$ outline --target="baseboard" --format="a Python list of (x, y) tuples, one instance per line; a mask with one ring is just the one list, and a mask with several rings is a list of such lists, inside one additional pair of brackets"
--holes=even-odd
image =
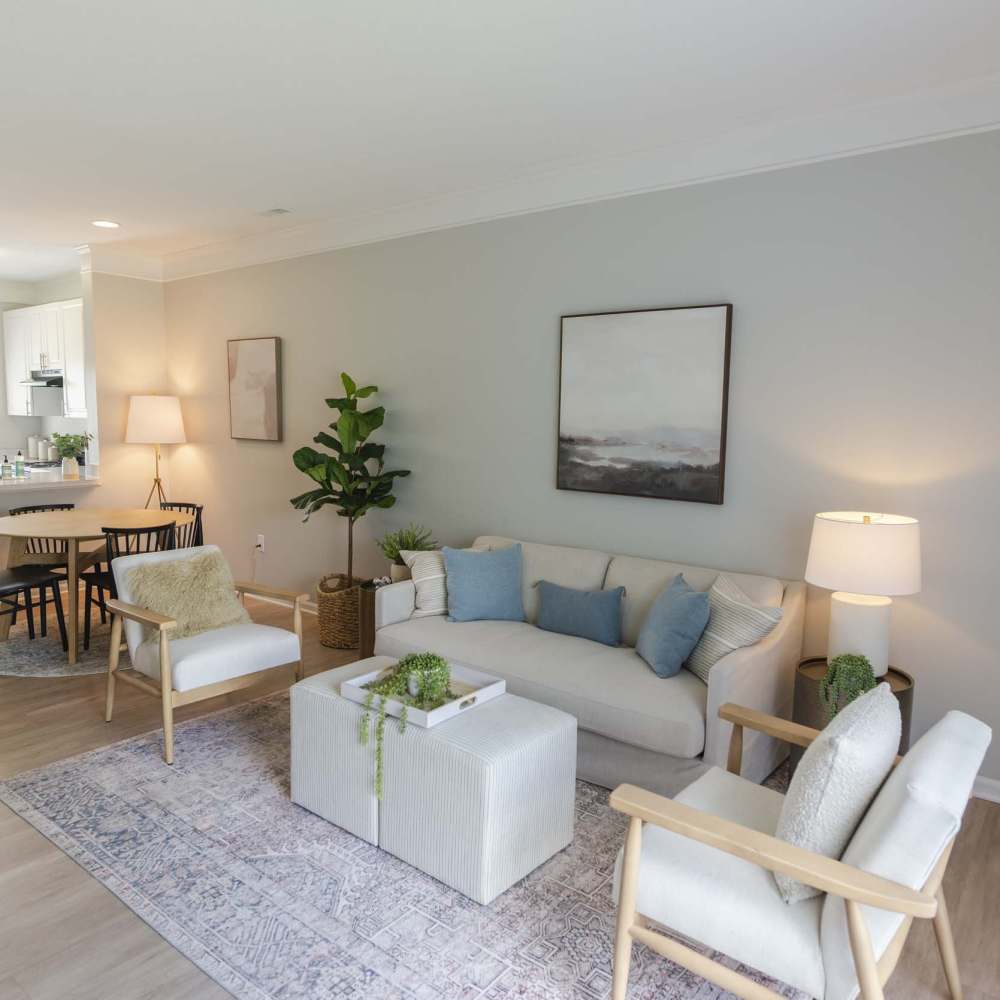
[(980, 776), (976, 778), (973, 789), (973, 796), (978, 798), (997, 803), (1000, 803), (1000, 779), (996, 779)]

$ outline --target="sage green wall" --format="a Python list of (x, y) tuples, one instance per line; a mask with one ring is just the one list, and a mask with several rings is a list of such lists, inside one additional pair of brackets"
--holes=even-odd
[[(341, 369), (382, 386), (390, 460), (415, 471), (399, 490), (399, 507), (359, 526), (363, 569), (381, 570), (370, 536), (411, 519), (426, 522), (444, 542), (461, 543), (485, 532), (801, 578), (815, 510), (864, 508), (915, 515), (923, 524), (925, 586), (920, 596), (896, 601), (893, 659), (918, 677), (917, 732), (953, 705), (998, 724), (995, 568), (1000, 561), (996, 514), (1000, 492), (998, 282), (1000, 271), (1000, 131), (986, 134), (461, 228), (169, 283), (165, 300), (170, 381), (184, 398), (191, 444), (175, 450), (170, 469), (178, 497), (207, 503), (207, 537), (224, 545), (238, 573), (247, 573), (257, 532), (267, 535), (258, 578), (304, 587), (344, 563), (343, 522), (325, 511), (303, 526), (286, 501), (307, 484), (291, 467), (291, 453), (329, 420), (323, 398), (335, 393)], [(555, 463), (560, 313), (718, 302), (734, 302), (726, 500), (722, 507), (556, 491)], [(281, 445), (231, 441), (227, 423), (226, 338), (270, 335), (283, 337), (285, 441)], [(807, 648), (822, 648), (826, 601), (813, 595)], [(1000, 779), (1000, 750), (993, 750), (986, 772)]]

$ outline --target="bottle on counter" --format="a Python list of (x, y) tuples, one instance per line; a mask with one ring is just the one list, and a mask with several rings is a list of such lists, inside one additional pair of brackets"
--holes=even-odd
[(13, 472), (11, 464), (6, 454), (3, 459), (2, 465), (0, 465), (0, 478), (7, 480), (13, 478)]
[(36, 435), (29, 435), (27, 445), (28, 459), (38, 460), (38, 445), (40, 438)]
[(14, 477), (18, 479), (23, 479), (25, 476), (25, 466), (24, 457), (20, 449), (16, 456), (14, 466)]

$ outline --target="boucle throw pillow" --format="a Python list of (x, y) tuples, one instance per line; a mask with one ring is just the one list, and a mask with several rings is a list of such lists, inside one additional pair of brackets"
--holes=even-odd
[(411, 577), (415, 586), (415, 608), (411, 617), (422, 617), (447, 614), (447, 596), (445, 566), (441, 550), (429, 551), (401, 551), (400, 556), (411, 572)]
[(724, 574), (719, 574), (708, 594), (710, 614), (708, 623), (685, 666), (707, 684), (710, 669), (723, 656), (736, 649), (754, 644), (768, 635), (782, 619), (782, 608), (754, 604), (736, 583)]
[(167, 633), (172, 640), (189, 637), (217, 628), (250, 622), (250, 616), (237, 598), (230, 569), (222, 553), (217, 551), (197, 556), (157, 562), (137, 566), (129, 572), (128, 587), (134, 603), (139, 606), (173, 618), (178, 624)]
[[(860, 821), (892, 768), (900, 743), (901, 721), (898, 703), (887, 683), (882, 683), (841, 710), (805, 751), (794, 774), (780, 814), (775, 836), (799, 847), (836, 859), (841, 857)], [(779, 891), (786, 902), (791, 903), (821, 895), (820, 891), (783, 874), (774, 873)]]

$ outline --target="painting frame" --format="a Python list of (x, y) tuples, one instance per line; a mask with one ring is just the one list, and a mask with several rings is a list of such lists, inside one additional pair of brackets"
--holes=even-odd
[[(283, 438), (282, 354), (282, 337), (270, 336), (270, 337), (227, 338), (227, 376), (229, 407), (230, 437), (234, 440), (240, 440), (270, 442), (281, 442)], [(265, 398), (265, 412), (268, 402), (272, 402), (274, 415), (273, 429), (268, 431), (266, 417), (263, 434), (246, 433), (247, 427), (236, 427), (234, 420), (235, 413), (234, 402), (234, 350), (237, 362), (240, 345), (271, 344), (271, 355), (266, 359), (269, 363), (266, 373), (273, 376), (273, 397)]]
[[(557, 408), (556, 475), (556, 489), (563, 491), (654, 499), (676, 500), (720, 506), (724, 503), (731, 360), (733, 304), (725, 302), (706, 304), (646, 307), (563, 314), (560, 318), (560, 342)], [(695, 310), (724, 310), (724, 330), (722, 334), (722, 351), (719, 394), (718, 459), (717, 486), (709, 496), (683, 495), (662, 495), (619, 488), (595, 488), (585, 485), (573, 485), (563, 473), (565, 440), (563, 422), (566, 393), (567, 321), (578, 319), (611, 318), (639, 314), (667, 314)]]

